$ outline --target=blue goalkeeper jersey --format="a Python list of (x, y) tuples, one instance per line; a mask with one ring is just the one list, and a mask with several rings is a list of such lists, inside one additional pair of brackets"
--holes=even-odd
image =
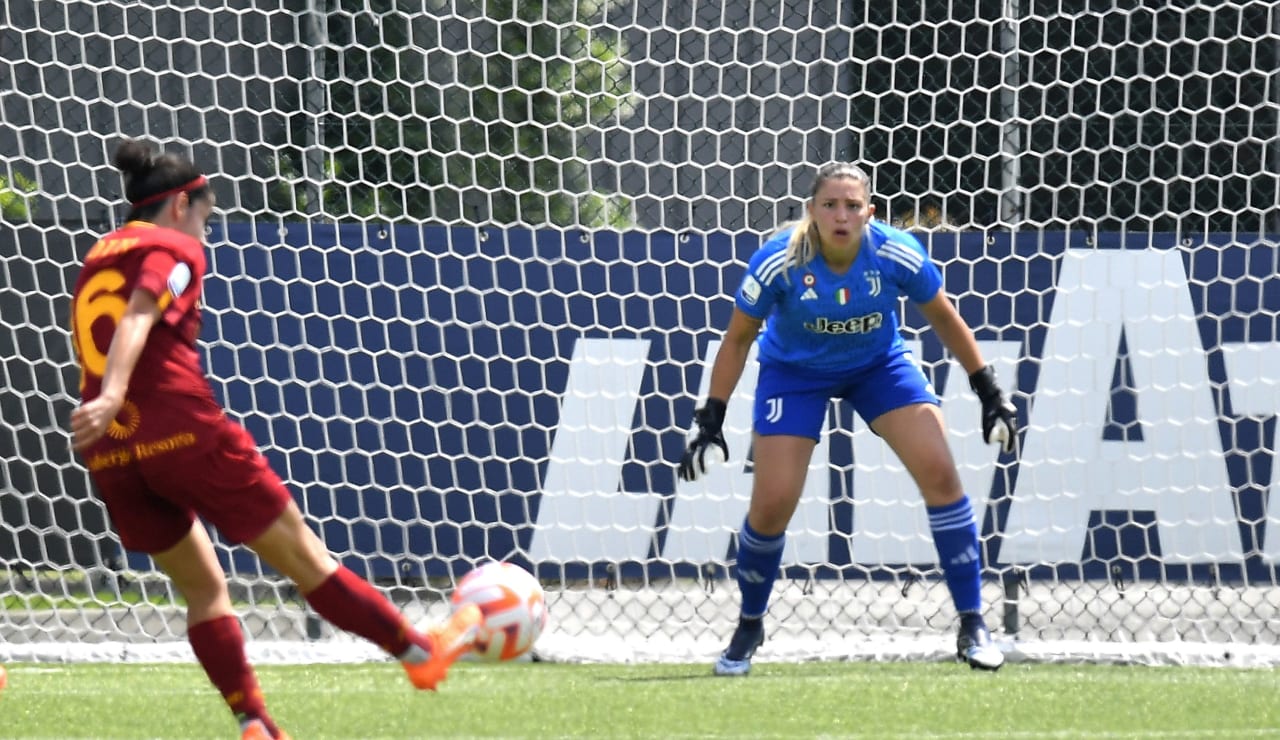
[(844, 274), (835, 274), (820, 255), (804, 266), (783, 267), (791, 228), (774, 235), (752, 257), (735, 299), (736, 306), (745, 313), (766, 323), (757, 341), (759, 359), (799, 366), (823, 373), (855, 370), (886, 361), (904, 350), (898, 315), (901, 296), (920, 304), (935, 298), (942, 285), (941, 275), (918, 240), (910, 234), (875, 220), (867, 222), (856, 259)]

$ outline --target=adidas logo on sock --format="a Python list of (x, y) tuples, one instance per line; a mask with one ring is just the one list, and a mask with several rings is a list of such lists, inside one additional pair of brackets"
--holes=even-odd
[(953, 565), (961, 565), (979, 561), (979, 557), (976, 549), (971, 546), (964, 551), (952, 558), (949, 562)]

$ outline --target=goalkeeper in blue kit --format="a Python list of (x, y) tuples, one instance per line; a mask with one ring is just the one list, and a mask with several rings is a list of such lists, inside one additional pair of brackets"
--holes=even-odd
[(695, 424), (678, 470), (681, 479), (694, 480), (707, 471), (710, 452), (729, 456), (722, 430), (727, 402), (740, 379), (752, 342), (758, 343), (759, 375), (753, 411), (754, 479), (749, 509), (737, 538), (737, 578), (741, 595), (740, 623), (714, 668), (717, 675), (745, 675), (765, 635), (763, 620), (782, 556), (786, 527), (800, 500), (809, 461), (820, 435), (830, 398), (843, 398), (894, 451), (921, 490), (945, 581), (960, 618), (956, 655), (975, 669), (998, 670), (1005, 656), (992, 641), (981, 615), (981, 559), (977, 523), (950, 452), (937, 396), (900, 336), (897, 314), (900, 296), (912, 301), (968, 375), (971, 387), (981, 400), (983, 439), (1013, 451), (1018, 431), (1015, 412), (983, 358), (973, 334), (943, 290), (941, 274), (915, 237), (875, 220), (868, 176), (854, 164), (832, 163), (818, 169), (803, 219), (772, 236), (753, 256), (735, 297), (735, 308), (712, 368), (708, 397), (695, 412)]

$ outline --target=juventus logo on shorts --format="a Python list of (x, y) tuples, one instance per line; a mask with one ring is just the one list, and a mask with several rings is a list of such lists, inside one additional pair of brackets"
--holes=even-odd
[(766, 401), (766, 422), (775, 423), (782, 417), (783, 403), (783, 399), (778, 397), (771, 398)]

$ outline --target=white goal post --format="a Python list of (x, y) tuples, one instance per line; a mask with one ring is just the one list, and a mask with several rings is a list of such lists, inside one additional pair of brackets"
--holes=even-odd
[[(0, 13), (0, 152), (0, 474), (0, 660), (189, 658), (180, 602), (146, 557), (123, 552), (64, 431), (77, 394), (68, 330), (69, 290), (87, 245), (124, 216), (110, 154), (121, 137), (145, 137), (190, 154), (211, 173), (221, 212), (211, 231), (202, 347), (217, 394), (255, 436), (337, 557), (387, 590), (416, 620), (439, 618), (455, 580), (481, 560), (508, 559), (534, 569), (547, 589), (551, 621), (536, 654), (562, 661), (707, 661), (723, 647), (737, 614), (731, 541), (749, 498), (750, 367), (728, 409), (731, 462), (697, 483), (678, 482), (673, 472), (747, 259), (767, 232), (800, 213), (813, 170), (831, 159), (856, 161), (872, 172), (878, 216), (919, 233), (1017, 405), (1027, 429), (1015, 456), (980, 443), (978, 403), (919, 315), (905, 309), (906, 334), (943, 400), (955, 455), (982, 526), (987, 621), (1013, 659), (1280, 665), (1280, 501), (1275, 418), (1280, 407), (1280, 11), (1262, 0), (1141, 3), (1052, 0), (645, 2), (638, 0), (237, 0), (191, 3), (11, 0)], [(945, 659), (953, 653), (955, 618), (937, 567), (923, 506), (906, 471), (845, 405), (833, 404), (792, 526), (760, 659)], [(243, 551), (219, 545), (256, 660), (368, 660), (378, 651), (317, 621), (290, 587)]]

